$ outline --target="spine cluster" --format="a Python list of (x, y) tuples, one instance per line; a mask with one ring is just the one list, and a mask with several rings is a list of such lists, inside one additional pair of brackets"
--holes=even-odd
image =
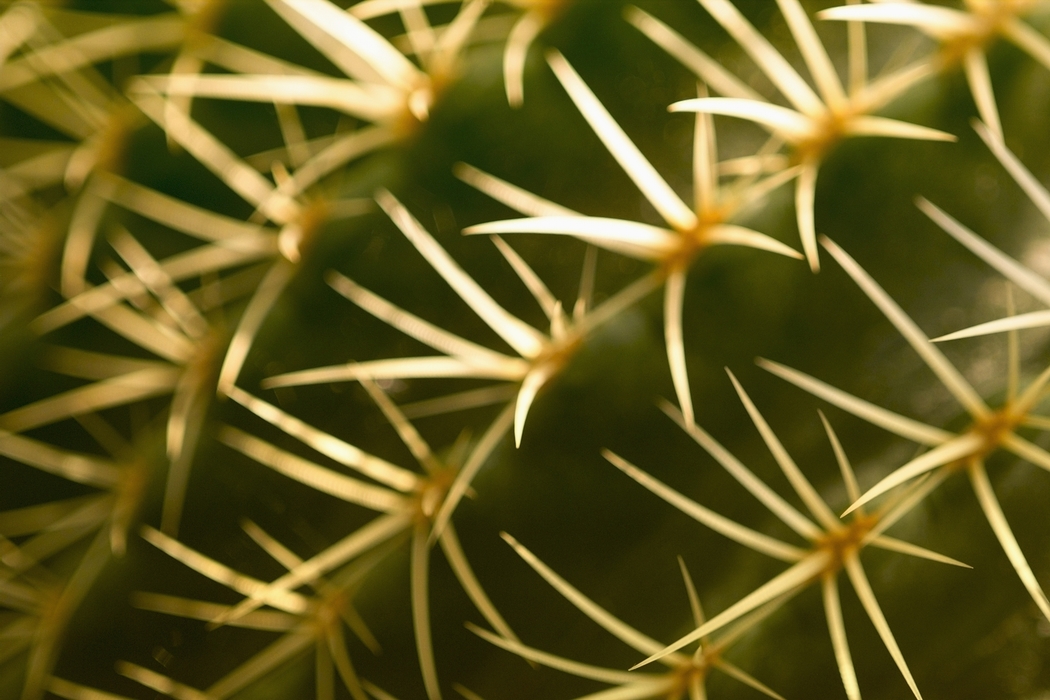
[[(1050, 686), (1040, 666), (1050, 625), (1047, 416), (1050, 285), (1044, 251), (1050, 194), (1039, 178), (1050, 87), (1049, 3), (1038, 0), (811, 3), (686, 0), (632, 4), (598, 0), (153, 0), (55, 3), (0, 0), (0, 516), (0, 698), (220, 700), (233, 697), (400, 698), (558, 697), (614, 700), (734, 697), (1036, 697)], [(973, 232), (963, 215), (984, 203), (1005, 232)]]

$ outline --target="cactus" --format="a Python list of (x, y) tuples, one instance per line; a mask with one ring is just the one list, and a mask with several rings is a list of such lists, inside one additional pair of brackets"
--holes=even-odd
[(267, 0), (22, 0), (0, 3), (0, 691), (2, 699), (442, 698), (1041, 698), (1050, 692), (1050, 638), (1047, 415), (1047, 265), (1050, 6), (1039, 0), (814, 3), (792, 0)]

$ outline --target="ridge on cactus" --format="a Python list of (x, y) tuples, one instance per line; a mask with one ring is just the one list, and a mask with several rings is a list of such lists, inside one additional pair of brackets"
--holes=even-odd
[[(1034, 0), (327, 0), (0, 0), (0, 700), (314, 700), (517, 699), (897, 698), (1034, 700), (1050, 690), (1047, 505), (1050, 463), (1048, 281), (1050, 2)], [(838, 263), (817, 276), (819, 248)], [(827, 402), (849, 415), (818, 416)]]

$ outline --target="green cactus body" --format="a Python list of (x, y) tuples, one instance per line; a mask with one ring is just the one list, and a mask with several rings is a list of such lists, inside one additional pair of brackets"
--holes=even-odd
[(795, 0), (503, 0), (18, 0), (0, 6), (0, 698), (94, 700), (269, 698), (591, 698), (595, 700), (739, 698), (1044, 698), (1050, 691), (1050, 557), (1047, 368), (1050, 66), (1050, 6), (1037, 0), (812, 3)]

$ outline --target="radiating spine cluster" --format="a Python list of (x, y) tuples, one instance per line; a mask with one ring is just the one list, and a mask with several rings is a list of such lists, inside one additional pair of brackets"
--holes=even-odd
[[(766, 96), (660, 19), (658, 10), (621, 7), (625, 20), (696, 76), (696, 96), (669, 104), (670, 113), (692, 112), (691, 205), (654, 165), (562, 52), (542, 46), (542, 32), (570, 10), (568, 0), (366, 0), (345, 7), (331, 0), (266, 0), (256, 6), (317, 54), (301, 63), (223, 38), (223, 22), (237, 14), (234, 0), (169, 0), (169, 11), (139, 18), (55, 8), (25, 0), (0, 4), (0, 100), (54, 138), (27, 138), (0, 163), (0, 331), (34, 335), (35, 363), (63, 381), (25, 388), (0, 412), (0, 452), (11, 475), (24, 467), (74, 484), (82, 495), (41, 500), (36, 493), (0, 513), (0, 670), (17, 666), (20, 697), (125, 698), (69, 679), (57, 670), (69, 624), (109, 563), (144, 542), (225, 589), (226, 602), (180, 596), (177, 591), (137, 590), (129, 607), (165, 616), (277, 634), (277, 638), (205, 683), (120, 658), (115, 673), (168, 697), (217, 700), (238, 695), (313, 649), (312, 691), (318, 699), (394, 697), (357, 671), (352, 645), (378, 653), (384, 642), (354, 598), (403, 549), (420, 695), (435, 700), (447, 692), (431, 621), (431, 551), (437, 544), (463, 592), (491, 630), (467, 623), (477, 636), (526, 660), (609, 686), (579, 699), (707, 698), (706, 679), (714, 668), (772, 698), (782, 695), (724, 657), (800, 593), (819, 587), (835, 662), (846, 697), (859, 700), (864, 685), (850, 649), (837, 577), (843, 571), (909, 690), (923, 697), (860, 559), (868, 547), (966, 568), (953, 558), (886, 534), (956, 472), (965, 471), (982, 512), (1020, 581), (1048, 622), (1050, 603), (997, 498), (985, 461), (1002, 451), (1050, 471), (1050, 453), (1019, 431), (1050, 427), (1039, 409), (1050, 382), (1050, 368), (1022, 387), (1017, 331), (1050, 325), (1047, 310), (1009, 316), (932, 340), (843, 248), (818, 233), (817, 176), (836, 144), (855, 135), (952, 142), (958, 135), (879, 114), (961, 64), (981, 120), (973, 123), (980, 138), (1049, 222), (1050, 194), (1007, 147), (987, 57), (999, 37), (1050, 69), (1050, 41), (1036, 29), (1047, 3), (1036, 0), (967, 0), (957, 9), (912, 2), (855, 2), (815, 13), (819, 19), (845, 22), (846, 66), (838, 67), (799, 0), (776, 0), (807, 76), (729, 0), (700, 0), (697, 8), (729, 35), (776, 92)], [(716, 533), (790, 566), (714, 616), (706, 616), (684, 558), (678, 559), (692, 613), (686, 634), (669, 646), (618, 619), (505, 532), (502, 538), (570, 604), (646, 659), (630, 670), (594, 665), (541, 650), (520, 639), (488, 594), (455, 529), (455, 515), (483, 468), (497, 469), (532, 438), (526, 421), (587, 345), (661, 288), (666, 367), (677, 402), (661, 408), (802, 545), (739, 523), (647, 474), (608, 445), (601, 455), (633, 480)], [(968, 425), (942, 428), (890, 411), (779, 362), (759, 358), (759, 366), (826, 402), (922, 447), (864, 491), (828, 418), (820, 414), (848, 499), (841, 517), (806, 476), (730, 370), (728, 377), (758, 433), (808, 514), (782, 497), (696, 423), (707, 397), (694, 397), (684, 330), (687, 277), (697, 260), (720, 245), (742, 246), (805, 262), (817, 274), (820, 244), (896, 328), (967, 414)], [(550, 69), (571, 103), (651, 208), (639, 220), (584, 214), (517, 185), (513, 174), (449, 162), (458, 179), (523, 216), (465, 226), (469, 246), (493, 246), (543, 315), (542, 330), (483, 287), (406, 205), (398, 178), (361, 193), (341, 179), (386, 151), (412, 148), (462, 76), (478, 66), (495, 40), (506, 101), (517, 110), (533, 108), (532, 67)], [(192, 478), (217, 446), (321, 495), (366, 512), (364, 523), (305, 556), (244, 515), (241, 530), (282, 574), (268, 580), (183, 541)], [(351, 304), (437, 354), (357, 358), (335, 365), (290, 369), (273, 362), (255, 387), (244, 379), (261, 332), (288, 291), (321, 268), (328, 304)], [(321, 238), (333, 226), (371, 214), (377, 208), (509, 352), (445, 328), (316, 258)], [(361, 412), (391, 428), (418, 466), (408, 468), (311, 423), (279, 398), (299, 387), (358, 384), (373, 403)], [(1005, 398), (994, 410), (935, 343), (1001, 332), (1011, 334)], [(142, 175), (143, 133), (162, 133), (171, 161), (190, 162), (236, 202), (223, 209)], [(1050, 283), (921, 197), (919, 210), (1019, 288), (1050, 306)], [(551, 250), (577, 240), (586, 246), (575, 300), (561, 300), (508, 234), (537, 234)], [(235, 102), (272, 111), (281, 143), (247, 154), (200, 103)], [(873, 71), (867, 31), (874, 23), (914, 27), (937, 44), (930, 52)], [(408, 416), (457, 416), (476, 409), (493, 411), (474, 440), (470, 420), (448, 451), (433, 446)], [(791, 181), (801, 252), (750, 224)], [(720, 159), (715, 117), (748, 120), (767, 133), (755, 152)], [(611, 292), (598, 272), (609, 255), (652, 265), (652, 269)], [(399, 388), (471, 382), (406, 410), (395, 402)], [(260, 419), (274, 437), (232, 425)], [(666, 670), (638, 669), (659, 660)]]

